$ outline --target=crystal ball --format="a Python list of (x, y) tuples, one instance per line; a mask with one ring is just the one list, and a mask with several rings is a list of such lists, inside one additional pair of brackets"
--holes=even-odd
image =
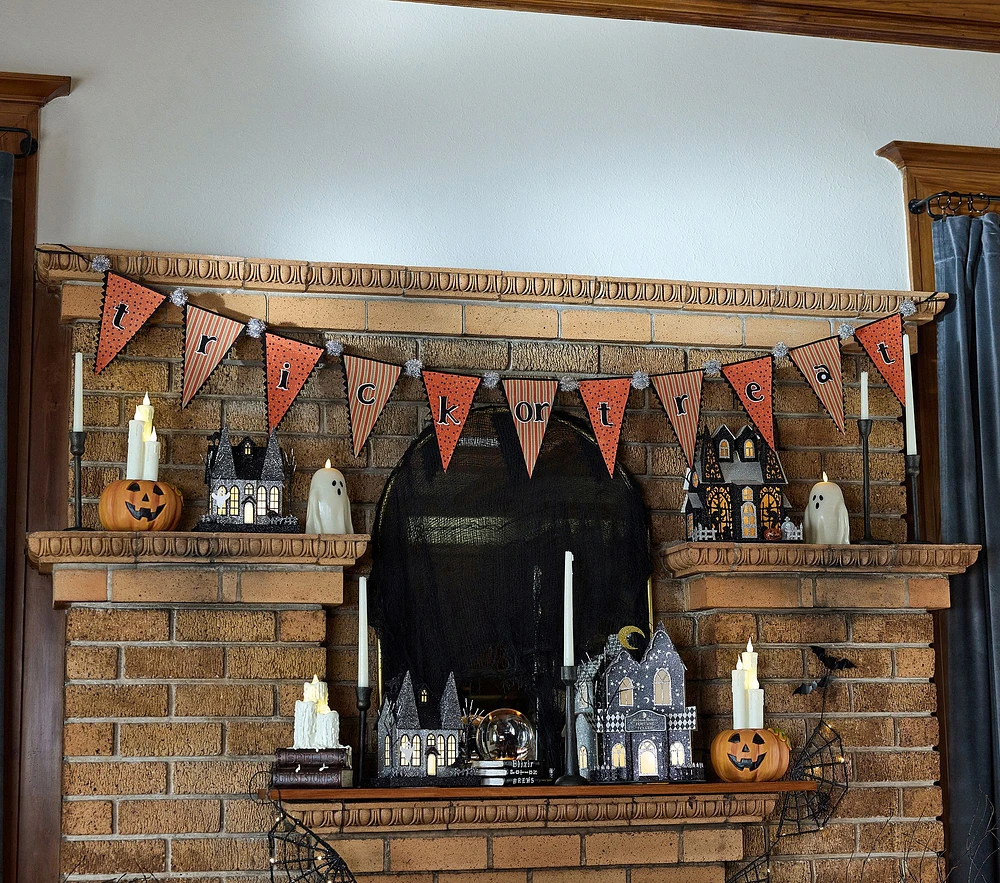
[(534, 759), (535, 749), (535, 733), (534, 728), (526, 716), (514, 709), (497, 709), (487, 714), (480, 723), (476, 735), (477, 746), (480, 754), (484, 759), (497, 760), (523, 760)]

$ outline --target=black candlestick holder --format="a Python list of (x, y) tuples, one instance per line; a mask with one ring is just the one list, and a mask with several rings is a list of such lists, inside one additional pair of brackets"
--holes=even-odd
[(870, 436), (873, 424), (873, 419), (865, 418), (857, 421), (862, 448), (863, 509), (864, 523), (864, 535), (860, 541), (864, 544), (883, 544), (887, 541), (875, 539), (872, 535), (871, 528), (870, 475)]
[(565, 754), (564, 773), (554, 781), (556, 785), (583, 785), (588, 784), (587, 780), (579, 775), (579, 764), (577, 752), (575, 721), (576, 666), (562, 666), (560, 670), (561, 679), (565, 689)]
[(922, 543), (920, 522), (919, 499), (920, 454), (905, 454), (905, 466), (909, 489), (909, 507), (911, 518), (911, 543)]
[(84, 453), (87, 433), (83, 431), (70, 431), (70, 451), (74, 460), (74, 525), (70, 530), (83, 530), (82, 519), (82, 457)]
[(354, 786), (362, 787), (364, 783), (364, 757), (367, 717), (367, 713), (371, 704), (372, 687), (368, 686), (364, 687), (358, 686), (356, 691), (357, 699), (357, 707), (359, 715), (358, 749), (355, 764)]

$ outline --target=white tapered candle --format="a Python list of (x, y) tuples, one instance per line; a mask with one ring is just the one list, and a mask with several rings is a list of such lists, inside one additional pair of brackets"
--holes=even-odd
[(904, 384), (906, 404), (905, 411), (906, 454), (911, 455), (917, 453), (917, 441), (915, 419), (916, 404), (913, 392), (910, 339), (908, 334), (903, 334), (904, 367)]
[(73, 432), (83, 432), (83, 396), (82, 373), (82, 353), (78, 352), (75, 355), (74, 378), (74, 383)]
[(573, 624), (573, 565), (574, 557), (571, 551), (566, 550), (565, 554), (564, 577), (564, 614), (563, 665), (567, 667), (574, 665), (575, 654)]
[(868, 372), (861, 372), (860, 378), (861, 380), (861, 395), (860, 406), (861, 412), (860, 417), (864, 420), (870, 419), (869, 408), (869, 377)]
[(358, 647), (358, 687), (366, 687), (370, 686), (369, 671), (368, 622), (367, 577), (361, 576), (359, 580)]
[(158, 471), (161, 447), (161, 443), (157, 439), (155, 426), (148, 440), (144, 442), (143, 447), (142, 479), (148, 481), (158, 481)]

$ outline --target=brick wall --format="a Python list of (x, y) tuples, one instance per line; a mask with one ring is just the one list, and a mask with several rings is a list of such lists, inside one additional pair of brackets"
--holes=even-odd
[[(335, 705), (345, 712), (345, 733), (352, 734), (356, 581), (347, 576), (345, 605), (327, 616), (315, 609), (104, 609), (100, 605), (75, 608), (68, 613), (64, 869), (82, 876), (154, 870), (175, 878), (224, 879), (267, 876), (263, 830), (269, 825), (244, 797), (250, 776), (277, 746), (289, 743), (291, 702), (303, 678), (327, 672)], [(723, 725), (732, 665), (749, 635), (760, 648), (770, 718), (800, 743), (819, 716), (820, 698), (793, 696), (794, 685), (818, 671), (807, 645), (829, 644), (859, 664), (828, 696), (829, 719), (842, 734), (855, 782), (836, 820), (824, 832), (785, 843), (773, 879), (806, 883), (844, 880), (850, 855), (872, 853), (865, 880), (889, 881), (905, 854), (940, 847), (938, 767), (931, 619), (927, 613), (888, 611), (716, 611), (685, 613), (679, 584), (660, 571), (654, 576), (654, 603), (689, 665), (691, 698), (700, 707), (704, 740)], [(202, 457), (206, 438), (224, 420), (232, 431), (262, 438), (265, 425), (260, 342), (244, 338), (187, 410), (179, 410), (181, 329), (169, 321), (146, 329), (100, 377), (86, 376), (85, 422), (89, 431), (84, 468), (85, 520), (96, 527), (96, 499), (106, 483), (122, 475), (128, 419), (141, 393), (149, 391), (163, 448), (162, 479), (178, 484), (187, 499), (183, 529), (205, 510)], [(341, 372), (333, 362), (314, 376), (282, 425), (282, 442), (295, 450), (299, 468), (293, 492), (301, 515), (311, 473), (329, 456), (348, 478), (357, 530), (368, 530), (388, 473), (429, 418), (421, 382), (403, 377), (360, 457), (351, 455)], [(520, 376), (671, 371), (701, 366), (708, 357), (732, 362), (755, 351), (676, 347), (388, 335), (343, 336), (348, 352), (399, 362), (418, 355), (428, 367), (512, 372)], [(822, 469), (842, 485), (851, 512), (860, 512), (860, 455), (855, 424), (841, 437), (795, 369), (788, 363), (777, 367), (776, 403), (781, 457), (790, 480), (788, 495), (797, 513)], [(656, 544), (680, 538), (683, 459), (653, 392), (632, 391), (619, 456), (642, 485)], [(905, 538), (901, 423), (892, 393), (872, 373), (874, 533), (897, 542)], [(703, 411), (710, 426), (746, 420), (722, 379), (706, 380)], [(848, 413), (857, 415), (862, 356), (847, 354), (844, 361)], [(409, 846), (382, 844), (383, 865), (369, 855), (358, 867), (395, 877), (394, 850), (420, 850), (420, 836)], [(440, 873), (438, 883), (525, 881), (525, 874), (496, 871), (469, 878)], [(74, 325), (74, 348), (94, 353), (97, 325), (83, 320)], [(627, 880), (624, 869), (576, 871), (560, 879)], [(630, 880), (700, 880), (663, 869)], [(584, 416), (578, 395), (560, 393), (558, 406)], [(761, 847), (760, 829), (744, 832), (748, 857)], [(481, 389), (476, 403), (503, 402), (501, 392)], [(557, 879), (538, 870), (535, 883)], [(321, 345), (320, 334), (297, 335)]]

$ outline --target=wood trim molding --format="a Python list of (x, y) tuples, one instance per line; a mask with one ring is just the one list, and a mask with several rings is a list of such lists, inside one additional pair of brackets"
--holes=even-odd
[(989, 1), (931, 0), (805, 0), (758, 2), (746, 0), (421, 0), (438, 4), (611, 18), (656, 21), (735, 29), (887, 43), (995, 52), (1000, 50), (1000, 15), (995, 4)]
[(17, 102), (41, 107), (56, 98), (68, 95), (71, 88), (71, 78), (63, 76), (26, 74), (0, 71), (0, 102)]

